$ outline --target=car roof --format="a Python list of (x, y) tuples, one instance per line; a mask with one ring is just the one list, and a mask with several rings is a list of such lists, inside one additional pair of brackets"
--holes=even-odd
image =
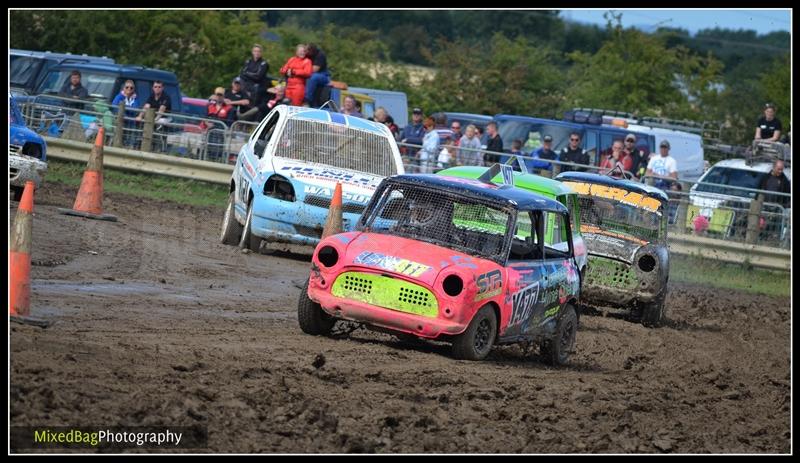
[(494, 116), (495, 120), (500, 121), (507, 120), (512, 121), (516, 121), (540, 123), (545, 123), (559, 125), (576, 128), (581, 128), (584, 126), (582, 124), (566, 121), (561, 120), (547, 119), (528, 116), (515, 115), (503, 114), (499, 114)]
[[(773, 162), (767, 161), (758, 161), (748, 165), (745, 159), (728, 159), (717, 162), (708, 169), (710, 170), (716, 167), (732, 168), (750, 171), (768, 173), (772, 170)], [(784, 174), (791, 180), (791, 167), (784, 167)]]
[(622, 188), (626, 190), (633, 191), (664, 201), (668, 201), (668, 196), (663, 190), (641, 183), (628, 180), (618, 179), (605, 175), (581, 172), (566, 172), (558, 175), (555, 180), (564, 181), (576, 181), (588, 183), (598, 184), (615, 187)]
[(667, 138), (682, 139), (686, 140), (690, 139), (699, 143), (702, 143), (702, 138), (700, 135), (688, 132), (676, 130), (657, 127), (651, 127), (646, 125), (636, 124), (629, 124), (628, 128), (635, 132), (650, 133), (661, 136), (663, 138)]
[(485, 121), (487, 123), (492, 121), (494, 117), (487, 115), (471, 113), (453, 112), (442, 111), (433, 114), (438, 114), (440, 113), (446, 115), (447, 117), (460, 118), (464, 119)]
[(89, 60), (94, 62), (115, 63), (114, 59), (104, 56), (95, 56), (84, 54), (61, 53), (46, 51), (27, 50), (17, 49), (9, 49), (9, 54), (12, 55), (25, 56), (45, 59), (50, 58), (58, 60), (68, 59)]
[(105, 63), (65, 63), (54, 66), (51, 71), (78, 69), (80, 70), (111, 73), (119, 73), (123, 77), (127, 78), (140, 79), (145, 78), (149, 80), (161, 80), (167, 83), (177, 83), (177, 77), (173, 72), (136, 65), (128, 65)]
[(544, 210), (567, 213), (566, 207), (557, 201), (523, 189), (515, 188), (509, 185), (501, 185), (490, 183), (484, 183), (477, 180), (434, 174), (404, 174), (390, 177), (390, 182), (412, 184), (423, 186), (430, 186), (461, 195), (467, 194), (476, 197), (484, 198), (497, 203), (509, 204), (520, 210)]
[[(555, 196), (563, 194), (576, 194), (573, 190), (561, 182), (535, 174), (514, 171), (514, 186), (541, 194), (551, 195)], [(457, 166), (440, 171), (436, 174), (478, 179), (477, 178), (490, 169), (488, 167), (472, 166)], [(502, 174), (499, 174), (491, 180), (502, 182)]]

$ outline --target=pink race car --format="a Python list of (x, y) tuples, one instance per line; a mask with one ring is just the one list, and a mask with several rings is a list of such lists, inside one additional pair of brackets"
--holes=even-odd
[[(402, 175), (386, 178), (376, 191), (353, 232), (334, 235), (322, 240), (315, 249), (309, 281), (301, 294), (298, 306), (299, 327), (306, 333), (316, 335), (328, 334), (337, 320), (350, 320), (403, 336), (452, 341), (455, 358), (477, 360), (487, 357), (493, 345), (520, 342), (537, 343), (549, 364), (564, 364), (574, 346), (578, 321), (576, 308), (580, 289), (580, 279), (574, 254), (568, 211), (561, 203), (527, 191), (485, 181), (434, 175)], [(544, 233), (549, 223), (554, 233)]]

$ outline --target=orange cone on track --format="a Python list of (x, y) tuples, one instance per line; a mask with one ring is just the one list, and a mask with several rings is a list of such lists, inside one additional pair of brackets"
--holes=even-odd
[(342, 187), (341, 183), (337, 183), (329, 209), (329, 211), (325, 226), (323, 230), (322, 237), (323, 239), (329, 236), (343, 232), (342, 201)]
[(37, 325), (46, 327), (50, 323), (43, 320), (34, 319), (30, 317), (30, 294), (31, 246), (32, 230), (34, 182), (28, 181), (25, 185), (22, 198), (18, 207), (10, 237), (9, 264), (9, 274), (10, 286), (9, 297), (10, 301), (9, 314), (12, 321)]
[(100, 126), (95, 143), (92, 149), (74, 205), (72, 210), (60, 208), (58, 211), (63, 214), (79, 216), (98, 220), (117, 221), (117, 216), (102, 213), (103, 181), (103, 156), (104, 128)]

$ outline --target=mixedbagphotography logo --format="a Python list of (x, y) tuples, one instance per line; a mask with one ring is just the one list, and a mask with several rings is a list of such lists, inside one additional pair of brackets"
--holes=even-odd
[(203, 426), (179, 427), (66, 427), (35, 426), (31, 427), (11, 427), (11, 451), (43, 449), (113, 449), (136, 448), (159, 449), (200, 449), (207, 448), (207, 428)]

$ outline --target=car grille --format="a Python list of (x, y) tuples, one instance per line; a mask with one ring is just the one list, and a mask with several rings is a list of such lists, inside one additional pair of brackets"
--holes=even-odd
[(345, 272), (338, 276), (331, 288), (331, 293), (335, 296), (363, 302), (380, 307), (403, 312), (411, 313), (428, 317), (436, 317), (438, 313), (438, 303), (434, 294), (422, 286), (399, 279), (386, 276), (357, 272)]
[(17, 154), (17, 155), (21, 154), (22, 150), (22, 146), (13, 144), (9, 144), (9, 153), (13, 154)]
[(625, 263), (602, 257), (592, 256), (588, 261), (585, 278), (585, 282), (587, 285), (628, 290), (636, 288), (637, 285), (636, 276), (631, 267)]
[[(326, 209), (330, 209), (331, 198), (310, 194), (304, 198), (304, 203)], [(342, 211), (346, 213), (362, 214), (365, 208), (365, 205), (358, 203), (348, 202), (343, 202)]]

